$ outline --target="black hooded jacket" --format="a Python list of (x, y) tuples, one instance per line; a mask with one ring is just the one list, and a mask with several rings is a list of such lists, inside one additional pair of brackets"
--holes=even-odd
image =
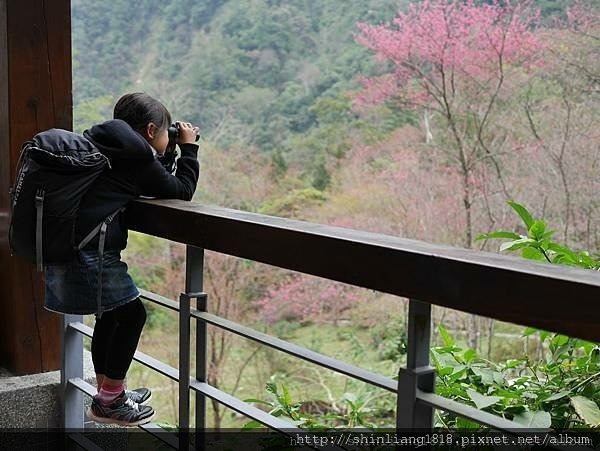
[[(92, 185), (81, 201), (78, 218), (75, 228), (75, 238), (78, 243), (105, 218), (140, 195), (152, 197), (191, 200), (195, 191), (199, 175), (199, 163), (197, 159), (198, 146), (194, 144), (187, 144), (180, 146), (181, 155), (177, 162), (177, 168), (174, 175), (166, 170), (152, 146), (138, 133), (122, 120), (116, 119), (99, 124), (84, 132), (84, 136), (96, 146), (109, 159), (111, 167), (106, 169)], [(127, 246), (128, 231), (120, 213), (107, 227), (105, 249), (123, 249)], [(98, 236), (86, 245), (85, 249), (98, 249)]]

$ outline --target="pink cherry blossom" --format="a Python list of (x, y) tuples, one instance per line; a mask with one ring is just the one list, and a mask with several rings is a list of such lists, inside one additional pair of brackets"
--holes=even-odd
[(424, 106), (428, 103), (439, 103), (443, 97), (454, 97), (465, 83), (485, 86), (503, 76), (503, 65), (532, 65), (544, 44), (536, 37), (533, 29), (539, 17), (539, 10), (532, 8), (532, 1), (495, 1), (491, 4), (476, 5), (473, 0), (452, 1), (448, 0), (427, 0), (411, 4), (406, 12), (399, 12), (396, 18), (389, 24), (378, 25), (358, 24), (359, 33), (356, 38), (359, 43), (373, 50), (379, 60), (391, 63), (393, 71), (382, 76), (362, 79), (363, 90), (357, 99), (359, 104), (379, 103), (394, 97), (402, 98), (404, 103), (416, 106)]

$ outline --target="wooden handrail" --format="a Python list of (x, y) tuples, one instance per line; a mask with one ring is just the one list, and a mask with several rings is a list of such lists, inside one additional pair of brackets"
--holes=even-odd
[(126, 210), (126, 221), (132, 230), (199, 247), (296, 271), (492, 318), (561, 333), (594, 341), (600, 341), (600, 275), (592, 271), (535, 262), (515, 257), (434, 244), (384, 235), (246, 212), (176, 200), (135, 200)]

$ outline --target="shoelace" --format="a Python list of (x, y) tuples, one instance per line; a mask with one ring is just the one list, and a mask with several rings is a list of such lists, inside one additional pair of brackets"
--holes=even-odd
[(130, 406), (135, 409), (135, 410), (139, 412), (140, 411), (139, 404), (129, 398), (128, 397), (125, 401), (125, 405), (126, 404)]

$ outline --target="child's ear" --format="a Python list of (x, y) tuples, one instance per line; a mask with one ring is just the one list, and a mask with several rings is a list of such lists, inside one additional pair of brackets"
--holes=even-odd
[(145, 130), (146, 134), (147, 137), (152, 140), (154, 137), (157, 129), (156, 125), (152, 122), (148, 123)]

